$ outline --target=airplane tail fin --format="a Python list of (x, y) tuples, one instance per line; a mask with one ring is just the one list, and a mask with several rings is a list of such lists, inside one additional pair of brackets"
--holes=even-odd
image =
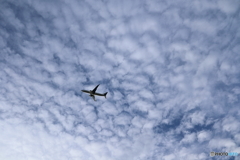
[(105, 93), (104, 94), (105, 99), (108, 92), (107, 92)]

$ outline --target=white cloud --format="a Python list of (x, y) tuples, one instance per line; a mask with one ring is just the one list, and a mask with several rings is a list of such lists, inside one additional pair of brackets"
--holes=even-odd
[[(206, 150), (226, 149), (233, 151), (238, 150), (239, 140), (239, 74), (239, 57), (238, 52), (239, 20), (236, 15), (238, 11), (238, 2), (234, 0), (228, 1), (157, 1), (153, 0), (145, 1), (78, 1), (74, 0), (50, 1), (18, 1), (6, 0), (0, 7), (0, 48), (1, 52), (0, 63), (0, 128), (1, 132), (0, 141), (1, 159), (87, 159), (91, 160), (100, 159), (132, 160), (155, 159), (205, 159), (209, 156)], [(81, 89), (91, 89), (98, 84), (102, 84), (98, 92), (108, 92), (107, 98), (101, 97), (96, 97), (96, 102), (86, 94), (81, 92)]]
[(229, 139), (217, 138), (215, 138), (209, 141), (209, 146), (213, 149), (221, 149), (223, 147), (227, 149), (225, 150), (231, 150), (235, 148), (236, 146), (236, 145), (233, 140)]
[(123, 113), (125, 112), (121, 113), (120, 115), (115, 118), (115, 124), (120, 125), (127, 125), (131, 124), (131, 121), (132, 117), (127, 113)]
[(172, 154), (168, 155), (166, 155), (162, 158), (165, 160), (172, 160), (176, 159), (176, 156)]
[(198, 133), (197, 137), (199, 142), (201, 143), (207, 141), (209, 141), (211, 137), (211, 132), (207, 131), (202, 131)]
[(226, 13), (231, 14), (235, 13), (239, 7), (239, 1), (235, 0), (220, 0), (219, 2), (218, 0), (218, 5), (220, 9)]
[(186, 134), (181, 142), (184, 143), (188, 144), (189, 143), (193, 143), (196, 139), (196, 134), (194, 133), (190, 133), (192, 134)]
[(223, 122), (222, 123), (222, 127), (224, 131), (235, 133), (238, 133), (240, 129), (240, 122), (238, 120), (231, 116), (232, 117), (228, 117), (224, 118)]
[(236, 134), (234, 137), (234, 139), (239, 145), (240, 141), (240, 134)]

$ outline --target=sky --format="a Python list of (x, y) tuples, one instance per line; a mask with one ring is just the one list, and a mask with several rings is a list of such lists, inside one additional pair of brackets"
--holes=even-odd
[[(240, 152), (240, 26), (240, 0), (234, 0), (58, 0), (5, 0), (0, 2), (0, 160), (171, 160), (182, 159), (186, 160), (225, 159), (233, 160), (235, 157), (210, 157), (210, 152)], [(96, 91), (101, 93), (108, 92), (107, 98), (96, 96), (96, 101), (80, 90), (92, 90), (97, 84), (101, 84)]]

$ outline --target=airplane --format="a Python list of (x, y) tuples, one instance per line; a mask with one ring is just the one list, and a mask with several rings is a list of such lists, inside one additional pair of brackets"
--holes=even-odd
[(80, 90), (83, 92), (88, 93), (91, 95), (88, 95), (92, 97), (95, 102), (96, 100), (95, 99), (95, 95), (100, 96), (104, 96), (106, 99), (106, 96), (108, 92), (101, 94), (96, 92), (97, 89), (100, 84), (98, 84), (94, 89), (89, 91), (87, 90)]

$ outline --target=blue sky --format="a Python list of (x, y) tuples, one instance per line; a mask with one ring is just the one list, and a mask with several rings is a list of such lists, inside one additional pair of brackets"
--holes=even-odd
[[(0, 2), (0, 122), (0, 159), (9, 160), (80, 160), (172, 160), (179, 159), (192, 160), (219, 159), (208, 156), (211, 151), (222, 152), (240, 152), (240, 69), (240, 33), (239, 29), (240, 19), (240, 2), (236, 0), (136, 0), (87, 0), (24, 0), (18, 1), (6, 0)], [(96, 102), (86, 94), (81, 92), (82, 89), (93, 89), (97, 84), (101, 84), (97, 91), (101, 93), (108, 92), (107, 99), (103, 97), (96, 97)], [(233, 157), (222, 157), (222, 159), (233, 159)]]

